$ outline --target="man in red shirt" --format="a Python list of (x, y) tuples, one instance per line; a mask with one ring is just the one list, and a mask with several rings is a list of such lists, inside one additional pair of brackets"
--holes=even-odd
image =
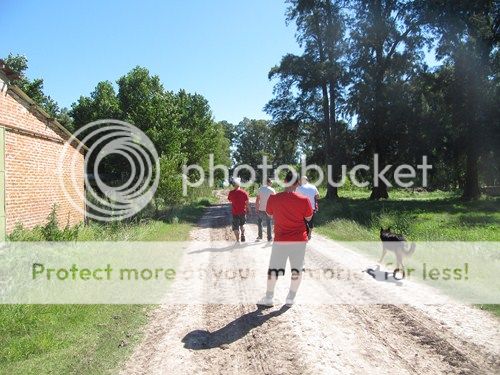
[(249, 197), (247, 192), (240, 187), (241, 181), (239, 178), (233, 178), (232, 182), (234, 189), (229, 192), (228, 199), (232, 205), (232, 228), (236, 238), (236, 242), (240, 242), (240, 231), (241, 233), (241, 242), (245, 242), (244, 227), (245, 222), (246, 224), (246, 213), (249, 212)]
[(288, 186), (284, 192), (270, 196), (266, 206), (266, 213), (274, 219), (274, 241), (268, 271), (267, 290), (266, 295), (258, 304), (269, 306), (273, 306), (274, 289), (279, 274), (284, 275), (287, 259), (289, 259), (291, 268), (291, 280), (290, 289), (286, 301), (286, 305), (292, 305), (301, 282), (304, 263), (306, 244), (308, 239), (307, 232), (307, 228), (304, 220), (309, 221), (311, 220), (313, 213), (309, 200), (302, 195), (295, 192), (299, 184), (299, 180), (296, 173), (289, 171), (284, 179)]

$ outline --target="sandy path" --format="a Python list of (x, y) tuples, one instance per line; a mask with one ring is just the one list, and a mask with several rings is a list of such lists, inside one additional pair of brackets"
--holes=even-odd
[[(350, 304), (341, 302), (353, 297), (368, 298), (373, 292), (373, 282), (368, 277), (360, 281), (339, 280), (336, 289), (321, 279), (305, 279), (301, 288), (297, 304), (290, 308), (281, 305), (268, 309), (259, 309), (253, 304), (184, 303), (186, 295), (194, 301), (218, 290), (234, 294), (234, 300), (243, 301), (251, 292), (232, 280), (232, 288), (226, 288), (200, 280), (172, 285), (165, 303), (152, 313), (144, 338), (122, 369), (123, 374), (205, 373), (216, 374), (254, 373), (277, 374), (308, 374), (326, 373), (359, 374), (368, 372), (378, 374), (396, 373), (403, 374), (475, 374), (500, 373), (500, 324), (487, 313), (464, 305), (399, 305)], [(209, 267), (216, 257), (237, 268), (241, 265), (265, 268), (269, 258), (257, 257), (253, 251), (238, 250), (237, 254), (222, 247), (217, 253), (203, 250), (209, 245), (217, 246), (217, 241), (233, 239), (229, 225), (229, 206), (220, 205), (209, 208), (192, 234), (192, 238), (199, 248), (192, 249), (183, 257), (181, 267)], [(367, 262), (362, 257), (338, 246), (334, 242), (315, 234), (314, 239), (309, 243), (306, 261), (307, 267), (331, 265), (359, 273), (360, 262)], [(248, 241), (256, 238), (255, 217), (250, 217), (247, 233)], [(335, 304), (304, 303), (319, 296), (335, 298)], [(427, 296), (433, 291), (413, 285), (412, 296), (420, 294)], [(280, 280), (276, 294), (285, 296), (288, 283)], [(224, 301), (233, 296), (224, 295)], [(333, 247), (335, 251), (324, 251)]]

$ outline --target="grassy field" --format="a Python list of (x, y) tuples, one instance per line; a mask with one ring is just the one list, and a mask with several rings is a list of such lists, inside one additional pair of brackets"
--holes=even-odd
[[(340, 200), (334, 201), (320, 200), (320, 210), (315, 218), (316, 227), (318, 232), (332, 239), (342, 241), (379, 241), (379, 235), (380, 227), (386, 227), (390, 226), (393, 231), (404, 234), (410, 241), (500, 241), (500, 199), (491, 197), (472, 202), (465, 202), (461, 200), (458, 194), (447, 192), (414, 192), (402, 190), (390, 191), (390, 200), (374, 201), (368, 200), (369, 190), (339, 190)], [(500, 305), (480, 305), (479, 307), (490, 311), (500, 318)], [(323, 197), (324, 191), (319, 191)]]
[[(2, 305), (0, 311), (0, 374), (42, 374), (57, 373), (92, 374), (107, 373), (118, 366), (130, 353), (134, 345), (141, 337), (141, 327), (147, 322), (147, 313), (153, 306), (135, 305)], [(186, 240), (193, 225), (201, 215), (206, 205), (211, 203), (205, 199), (193, 204), (171, 209), (160, 214), (159, 219), (127, 224), (92, 224), (76, 229), (78, 241), (111, 241), (115, 240), (138, 241), (175, 241)], [(9, 240), (28, 240), (32, 241), (43, 240), (47, 232), (43, 227), (31, 231), (18, 229)]]
[(380, 227), (386, 227), (390, 226), (393, 231), (403, 234), (410, 240), (417, 241), (500, 241), (500, 233), (498, 229), (500, 222), (500, 200), (496, 198), (487, 198), (473, 202), (462, 202), (457, 194), (442, 192), (421, 193), (402, 191), (391, 191), (389, 200), (371, 201), (366, 199), (369, 195), (368, 190), (340, 190), (341, 199), (336, 201), (327, 201), (323, 198), (320, 203), (320, 210), (315, 218), (319, 232), (335, 240), (350, 241), (378, 241)]

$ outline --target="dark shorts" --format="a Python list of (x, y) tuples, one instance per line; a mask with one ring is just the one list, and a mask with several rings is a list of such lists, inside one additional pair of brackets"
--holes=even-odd
[(303, 220), (305, 221), (306, 228), (309, 229), (313, 229), (314, 227), (314, 219), (315, 213), (313, 213), (313, 214), (310, 221)]
[(246, 223), (246, 215), (234, 215), (233, 213), (232, 220), (232, 227), (233, 231), (236, 231)]
[(315, 214), (314, 212), (310, 221), (308, 221), (304, 220), (305, 225), (308, 236), (310, 235), (310, 230), (314, 228), (314, 218)]
[(287, 260), (289, 260), (292, 274), (302, 273), (304, 269), (304, 262), (306, 246), (306, 242), (286, 243), (273, 242), (273, 244), (271, 256), (268, 271), (268, 276), (273, 275), (279, 276), (285, 274), (285, 271)]

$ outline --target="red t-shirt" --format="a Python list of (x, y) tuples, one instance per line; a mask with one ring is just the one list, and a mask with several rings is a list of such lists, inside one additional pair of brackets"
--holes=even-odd
[(274, 224), (275, 241), (279, 241), (283, 242), (288, 241), (307, 241), (307, 231), (304, 218), (311, 216), (313, 212), (308, 198), (300, 194), (293, 192), (282, 192), (269, 197), (267, 204), (266, 211), (268, 214), (273, 216)]
[(232, 190), (229, 192), (228, 199), (232, 204), (232, 214), (235, 215), (241, 215), (245, 214), (246, 210), (246, 203), (249, 199), (248, 193), (239, 187), (238, 189)]

